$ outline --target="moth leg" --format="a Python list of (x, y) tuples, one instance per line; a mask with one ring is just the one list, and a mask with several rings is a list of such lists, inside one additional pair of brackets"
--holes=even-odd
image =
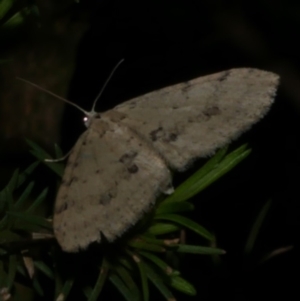
[(68, 153), (62, 157), (61, 158), (53, 159), (44, 159), (45, 162), (51, 162), (49, 163), (59, 162), (63, 161), (68, 158), (68, 157), (73, 150), (74, 147), (72, 147)]

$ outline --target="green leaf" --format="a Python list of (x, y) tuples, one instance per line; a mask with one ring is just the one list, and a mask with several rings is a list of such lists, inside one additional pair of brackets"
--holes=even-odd
[(260, 230), (264, 220), (271, 205), (271, 200), (270, 200), (266, 202), (266, 203), (262, 208), (257, 217), (257, 218), (254, 223), (248, 237), (245, 248), (245, 254), (250, 254), (252, 251), (254, 247), (255, 242)]
[(139, 254), (140, 254), (152, 262), (164, 272), (165, 274), (170, 275), (177, 275), (179, 274), (178, 271), (173, 270), (168, 264), (155, 255), (148, 252), (140, 251)]
[(62, 289), (56, 299), (57, 300), (67, 300), (67, 298), (73, 286), (74, 282), (74, 278), (70, 278), (66, 280), (62, 288)]
[(15, 217), (21, 220), (23, 220), (39, 228), (44, 228), (50, 231), (52, 231), (52, 223), (48, 221), (43, 217), (34, 215), (26, 214), (27, 213), (12, 212), (8, 211), (7, 214), (11, 216)]
[(169, 285), (175, 289), (187, 295), (194, 296), (198, 293), (197, 292), (194, 286), (190, 283), (181, 277), (177, 276), (172, 276), (174, 277), (170, 277), (170, 280)]
[(13, 28), (17, 26), (18, 26), (23, 23), (25, 19), (30, 13), (30, 9), (26, 8), (23, 8), (22, 10), (16, 13), (7, 21), (1, 26), (1, 29), (4, 29)]
[(187, 228), (195, 232), (199, 235), (211, 241), (214, 239), (213, 235), (203, 227), (197, 223), (196, 223), (190, 219), (187, 218), (180, 215), (172, 214), (159, 214), (161, 215), (156, 215), (155, 214), (154, 219), (159, 220), (166, 220), (174, 222)]
[(32, 281), (35, 292), (37, 292), (38, 295), (43, 296), (44, 296), (44, 292), (42, 287), (40, 283), (39, 282), (38, 278), (35, 276)]
[(175, 300), (175, 299), (172, 293), (167, 287), (164, 283), (164, 282), (163, 278), (152, 269), (149, 264), (144, 263), (144, 265), (146, 272), (147, 276), (149, 279), (156, 287), (165, 298), (167, 300)]
[(162, 202), (157, 208), (155, 214), (171, 213), (182, 212), (190, 211), (194, 210), (194, 205), (188, 202), (166, 202), (168, 203)]
[(0, 20), (2, 19), (11, 8), (14, 2), (13, 0), (1, 0), (0, 5)]
[(7, 283), (7, 287), (9, 291), (12, 289), (14, 282), (17, 270), (17, 256), (15, 255), (10, 255), (9, 258), (9, 265), (8, 272)]
[(0, 244), (3, 248), (4, 247), (13, 242), (20, 241), (21, 239), (20, 235), (17, 234), (7, 229), (4, 229), (0, 231)]
[(149, 288), (147, 276), (144, 265), (140, 258), (136, 255), (134, 253), (133, 258), (137, 265), (140, 273), (140, 275), (142, 287), (143, 301), (148, 301), (149, 299)]
[(190, 253), (208, 255), (221, 255), (226, 253), (227, 252), (221, 249), (211, 247), (207, 247), (191, 245), (179, 244), (178, 246), (177, 244), (176, 252), (185, 253)]
[[(200, 169), (188, 179), (177, 188), (174, 193), (165, 199), (164, 202), (180, 202), (185, 201), (189, 199), (203, 190), (229, 171), (250, 154), (250, 150), (246, 150), (246, 145), (243, 145), (223, 158), (224, 150), (221, 150)], [(222, 159), (222, 161), (219, 160)]]
[[(133, 271), (134, 267), (132, 260), (131, 260), (127, 257), (123, 256), (119, 255), (121, 256), (118, 256), (117, 261), (129, 271)], [(130, 255), (130, 259), (132, 257), (132, 253), (127, 249), (126, 248), (126, 253)]]
[(28, 198), (30, 194), (31, 193), (34, 186), (34, 182), (30, 182), (23, 192), (19, 198), (16, 202), (14, 208), (16, 209), (20, 209), (24, 203)]
[(19, 170), (17, 170), (19, 169), (15, 170), (7, 186), (6, 185), (6, 189), (10, 191), (11, 192), (18, 188), (18, 187), (17, 183), (18, 185)]
[(31, 213), (34, 212), (35, 209), (44, 201), (46, 197), (48, 192), (48, 188), (45, 188), (36, 199), (25, 212), (27, 213)]
[(7, 273), (5, 272), (3, 263), (0, 259), (0, 287), (4, 287), (6, 286), (8, 281), (7, 278)]
[(147, 233), (149, 233), (153, 235), (159, 235), (166, 234), (178, 231), (180, 230), (180, 227), (176, 225), (167, 223), (159, 223), (157, 222), (148, 228)]
[(34, 162), (34, 163), (30, 165), (27, 169), (20, 174), (18, 178), (17, 188), (21, 186), (28, 178), (33, 172), (40, 163), (41, 162)]
[(34, 266), (39, 270), (45, 274), (45, 275), (51, 279), (54, 279), (54, 274), (53, 272), (43, 261), (39, 260), (35, 260), (34, 262)]
[(111, 273), (109, 277), (109, 279), (111, 282), (119, 291), (127, 301), (131, 301), (134, 300), (134, 296), (132, 295), (130, 291), (125, 285), (119, 276), (114, 273)]
[(55, 152), (56, 158), (62, 158), (63, 157), (63, 153), (60, 147), (56, 144), (54, 145), (55, 149)]
[(64, 169), (63, 164), (54, 162), (46, 162), (45, 159), (52, 159), (52, 158), (48, 153), (35, 143), (32, 141), (28, 139), (26, 139), (26, 141), (33, 150), (30, 151), (33, 155), (46, 165), (52, 170), (60, 177), (62, 177)]
[[(143, 241), (143, 242), (155, 245), (163, 246), (164, 247), (170, 247), (177, 244), (177, 242), (174, 242), (174, 239), (159, 239), (155, 237), (149, 237), (145, 235), (140, 235), (138, 238), (139, 241)], [(176, 239), (175, 239), (176, 241), (178, 240)]]
[(131, 248), (146, 250), (154, 252), (165, 252), (166, 250), (165, 248), (159, 245), (155, 244), (151, 244), (146, 242), (139, 239), (133, 239), (129, 241), (128, 242), (128, 246), (133, 247)]
[(128, 272), (123, 266), (119, 265), (115, 266), (114, 267), (114, 272), (119, 275), (123, 282), (130, 291), (132, 295), (132, 301), (137, 301), (140, 299), (140, 295), (141, 295), (137, 285), (136, 284), (131, 276)]
[(224, 157), (227, 151), (228, 147), (226, 147), (221, 149), (209, 160), (195, 173), (189, 178), (187, 180), (177, 187), (173, 194), (172, 194), (166, 198), (163, 202), (164, 204), (168, 202), (181, 202), (187, 200), (186, 194), (188, 190), (192, 189), (194, 185), (197, 185), (198, 181), (202, 179), (203, 177), (214, 169)]
[(108, 275), (109, 267), (108, 262), (104, 259), (102, 264), (98, 278), (94, 287), (90, 293), (89, 294), (88, 301), (96, 301), (102, 290), (104, 284), (106, 280)]

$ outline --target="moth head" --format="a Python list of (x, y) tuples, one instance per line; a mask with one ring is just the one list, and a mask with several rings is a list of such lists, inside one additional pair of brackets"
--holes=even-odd
[(101, 117), (100, 113), (93, 111), (94, 112), (89, 112), (88, 115), (87, 113), (83, 119), (84, 125), (85, 125), (87, 129), (88, 128), (94, 119), (100, 119)]

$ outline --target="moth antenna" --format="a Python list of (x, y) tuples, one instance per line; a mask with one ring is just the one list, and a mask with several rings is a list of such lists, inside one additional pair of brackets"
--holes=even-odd
[(48, 94), (65, 102), (73, 106), (81, 111), (86, 115), (90, 115), (90, 113), (86, 111), (79, 106), (72, 102), (54, 93), (48, 90), (43, 88), (40, 86), (22, 78), (18, 77), (16, 77), (17, 79), (22, 81), (33, 86), (38, 89), (42, 91), (47, 93)]
[(101, 96), (108, 83), (117, 69), (120, 65), (122, 62), (123, 64), (124, 59), (123, 59), (119, 61), (112, 71), (109, 76), (106, 80), (102, 88), (97, 96), (94, 101), (93, 104), (91, 112), (95, 112), (95, 106), (97, 102)]

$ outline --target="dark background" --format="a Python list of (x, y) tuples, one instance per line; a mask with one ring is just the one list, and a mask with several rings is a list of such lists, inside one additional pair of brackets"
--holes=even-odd
[[(53, 143), (59, 141), (66, 153), (71, 148), (84, 128), (81, 113), (69, 106), (65, 106), (52, 98), (32, 100), (35, 92), (39, 99), (44, 96), (15, 82), (14, 76), (22, 76), (68, 98), (88, 110), (106, 78), (120, 59), (125, 59), (108, 85), (97, 106), (98, 111), (106, 110), (125, 100), (162, 87), (196, 77), (236, 67), (253, 67), (272, 71), (281, 75), (281, 82), (275, 103), (267, 117), (232, 145), (233, 148), (247, 141), (253, 150), (251, 155), (235, 169), (208, 189), (194, 200), (196, 208), (192, 218), (216, 234), (218, 246), (228, 252), (216, 267), (208, 257), (188, 256), (182, 259), (182, 274), (195, 285), (198, 291), (197, 300), (217, 300), (221, 299), (246, 300), (299, 297), (299, 260), (297, 255), (299, 240), (299, 178), (300, 160), (299, 156), (300, 66), (300, 1), (193, 1), (189, 0), (167, 1), (111, 1), (81, 1), (78, 5), (70, 1), (37, 2), (40, 12), (39, 26), (32, 19), (14, 34), (14, 38), (3, 37), (2, 56), (14, 58), (12, 62), (5, 64), (0, 72), (1, 138), (1, 154), (2, 178), (3, 184), (14, 168), (28, 164), (32, 160), (22, 137), (30, 137), (52, 152)], [(244, 247), (253, 222), (268, 199), (273, 201), (261, 230), (253, 252), (250, 256), (245, 256)], [(293, 250), (274, 257), (262, 265), (258, 263), (266, 253), (293, 245)], [(187, 233), (187, 243), (199, 243), (197, 236)], [(175, 175), (174, 181), (178, 184), (191, 173)], [(190, 297), (180, 296), (180, 300), (194, 300)], [(200, 168), (201, 160), (193, 168)]]

